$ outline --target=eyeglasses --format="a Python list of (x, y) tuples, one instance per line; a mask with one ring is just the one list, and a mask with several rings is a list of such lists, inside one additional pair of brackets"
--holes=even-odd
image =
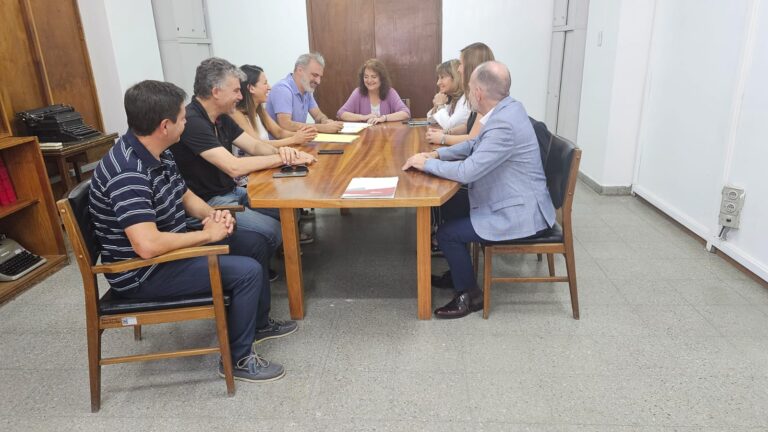
[(308, 172), (308, 167), (305, 165), (287, 165), (281, 167), (280, 170), (282, 173), (301, 172)]

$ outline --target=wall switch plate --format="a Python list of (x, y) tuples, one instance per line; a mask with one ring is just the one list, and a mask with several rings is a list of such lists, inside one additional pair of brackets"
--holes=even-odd
[(734, 228), (738, 228), (740, 220), (740, 214), (744, 204), (745, 196), (745, 189), (726, 185), (722, 191), (722, 197), (719, 218), (719, 224), (726, 227)]

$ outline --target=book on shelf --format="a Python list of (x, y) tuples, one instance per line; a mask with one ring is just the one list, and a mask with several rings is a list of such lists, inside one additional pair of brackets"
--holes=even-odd
[(352, 179), (343, 194), (341, 198), (352, 199), (379, 199), (394, 198), (398, 181), (398, 177), (358, 177)]
[(0, 205), (7, 205), (17, 202), (17, 197), (14, 188), (7, 169), (1, 157), (0, 159)]

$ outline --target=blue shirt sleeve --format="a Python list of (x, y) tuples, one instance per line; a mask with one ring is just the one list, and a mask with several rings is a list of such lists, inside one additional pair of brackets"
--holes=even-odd
[(269, 95), (269, 100), (272, 110), (276, 114), (281, 113), (292, 114), (293, 96), (290, 88), (286, 86), (281, 85), (279, 86), (275, 86), (271, 91)]

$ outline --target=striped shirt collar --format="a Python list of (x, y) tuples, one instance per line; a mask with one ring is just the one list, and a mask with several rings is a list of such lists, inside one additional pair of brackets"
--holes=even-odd
[(143, 144), (139, 140), (135, 134), (129, 129), (123, 136), (122, 138), (126, 145), (134, 150), (137, 156), (141, 161), (144, 164), (149, 168), (159, 167), (162, 162), (155, 158)]

